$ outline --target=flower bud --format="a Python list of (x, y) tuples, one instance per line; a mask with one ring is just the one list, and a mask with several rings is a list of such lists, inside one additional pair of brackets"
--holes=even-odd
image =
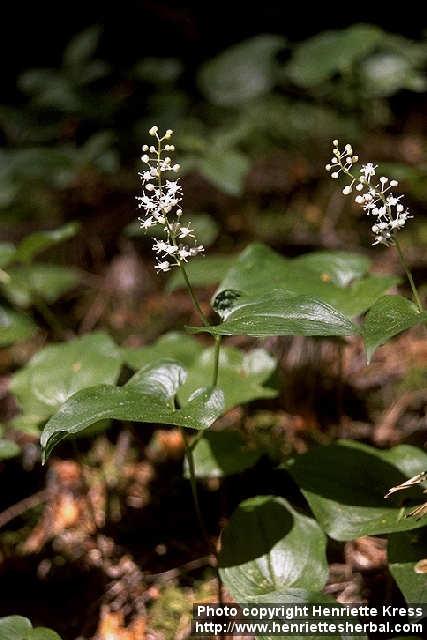
[(157, 134), (158, 130), (158, 127), (156, 126), (152, 126), (149, 130), (149, 135), (153, 136)]

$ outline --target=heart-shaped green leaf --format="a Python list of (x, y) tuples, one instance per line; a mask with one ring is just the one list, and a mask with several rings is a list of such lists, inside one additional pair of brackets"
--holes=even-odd
[[(217, 385), (224, 392), (225, 409), (229, 409), (240, 404), (246, 403), (257, 399), (274, 397), (277, 393), (275, 389), (263, 386), (276, 368), (276, 360), (263, 349), (256, 349), (245, 353), (231, 347), (221, 347), (219, 358), (219, 372)], [(199, 354), (188, 368), (188, 376), (179, 393), (179, 398), (185, 402), (199, 386), (208, 386), (211, 382), (214, 363), (214, 349), (205, 349)]]
[(397, 583), (408, 604), (413, 603), (425, 603), (427, 596), (427, 581), (426, 572), (416, 572), (417, 564), (424, 559), (427, 567), (427, 530), (424, 528), (415, 531), (405, 532), (392, 535), (389, 539), (388, 546), (388, 555), (390, 571)]
[(1, 305), (0, 306), (0, 346), (4, 346), (27, 339), (36, 332), (37, 326), (27, 314), (15, 311)]
[[(157, 362), (164, 358), (171, 358), (185, 366), (187, 373), (187, 377), (180, 390), (178, 397), (181, 402), (186, 402), (195, 390), (204, 386), (208, 387), (211, 382), (214, 363), (214, 349), (206, 349), (193, 337), (179, 333), (171, 333), (163, 336), (152, 345), (136, 349), (127, 348), (122, 350), (125, 361), (134, 369), (148, 364)], [(263, 386), (276, 368), (276, 360), (263, 349), (256, 349), (246, 353), (234, 348), (222, 346), (220, 350), (220, 359), (219, 376), (217, 385), (224, 393), (225, 409), (260, 398), (272, 397), (276, 395), (275, 389)]]
[(69, 223), (55, 230), (39, 231), (35, 232), (25, 237), (16, 248), (14, 260), (26, 263), (31, 262), (34, 257), (50, 247), (62, 242), (75, 236), (81, 226), (77, 223)]
[(331, 336), (345, 336), (358, 333), (357, 329), (350, 319), (330, 305), (309, 296), (300, 296), (278, 289), (259, 296), (250, 296), (239, 298), (224, 322), (216, 326), (191, 328), (189, 330), (195, 333), (209, 332), (213, 335), (245, 335), (259, 337), (263, 336), (282, 335)]
[[(195, 469), (195, 473), (197, 477), (220, 477), (227, 476), (239, 473), (253, 466), (261, 456), (263, 452), (259, 450), (249, 449), (238, 431), (208, 431), (203, 434), (203, 437), (198, 440), (193, 449), (193, 454)], [(188, 465), (186, 462), (185, 467), (185, 475), (188, 476)]]
[(326, 582), (328, 569), (325, 552), (326, 538), (315, 521), (295, 511), (284, 498), (272, 496), (259, 496), (242, 502), (234, 513), (223, 533), (221, 550), (219, 558), (220, 575), (227, 588), (237, 602), (267, 600), (273, 603), (279, 593), (281, 598), (290, 589), (298, 589), (310, 591), (320, 591)]
[(98, 384), (112, 384), (116, 382), (120, 371), (121, 363), (121, 356), (120, 351), (108, 335), (100, 333), (94, 333), (66, 343), (50, 345), (37, 353), (26, 366), (14, 375), (11, 381), (11, 391), (15, 396), (24, 414), (24, 421), (35, 425), (39, 424), (55, 413), (66, 400), (80, 389)]
[(49, 303), (53, 303), (65, 293), (78, 284), (79, 274), (74, 268), (53, 265), (37, 263), (33, 265), (28, 265), (16, 266), (8, 270), (8, 280), (2, 283), (2, 289), (9, 300), (14, 304), (23, 308), (27, 308), (40, 299), (44, 300)]
[(224, 400), (222, 391), (217, 388), (199, 388), (188, 400), (188, 404), (175, 411), (171, 404), (171, 393), (175, 392), (179, 384), (184, 378), (182, 368), (177, 364), (161, 362), (155, 365), (149, 365), (139, 372), (124, 387), (116, 387), (109, 385), (99, 385), (83, 389), (70, 397), (47, 423), (41, 436), (41, 443), (44, 459), (48, 457), (55, 446), (66, 437), (78, 434), (91, 425), (105, 419), (115, 419), (125, 421), (168, 424), (201, 430), (209, 427), (224, 412)]
[(409, 300), (400, 296), (397, 295), (393, 296), (383, 296), (376, 301), (367, 314), (363, 327), (363, 334), (365, 342), (368, 362), (370, 361), (377, 347), (383, 344), (391, 338), (399, 333), (419, 324), (427, 322), (427, 312), (420, 312), (416, 305)]
[(273, 290), (284, 289), (288, 294), (309, 296), (331, 306), (350, 318), (357, 316), (365, 311), (398, 280), (393, 277), (371, 276), (366, 274), (369, 263), (365, 257), (355, 254), (339, 252), (314, 253), (287, 260), (264, 245), (252, 244), (245, 249), (228, 272), (218, 288), (213, 300), (224, 290), (240, 291), (244, 295), (264, 295)]
[[(397, 494), (386, 500), (383, 495), (391, 488), (427, 469), (427, 454), (416, 447), (401, 445), (385, 451), (350, 441), (342, 441), (336, 444), (318, 447), (289, 461), (285, 465), (301, 489), (321, 527), (335, 540), (351, 540), (361, 536), (397, 532), (421, 527), (427, 524), (426, 516), (418, 520), (412, 518), (405, 518), (401, 508), (402, 497)], [(422, 500), (422, 493), (418, 487), (405, 492), (405, 498), (413, 498), (418, 505)]]

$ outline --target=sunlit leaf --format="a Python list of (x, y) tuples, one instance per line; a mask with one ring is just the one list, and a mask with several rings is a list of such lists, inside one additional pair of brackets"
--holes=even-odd
[(66, 400), (80, 389), (102, 383), (113, 384), (118, 379), (121, 363), (121, 353), (109, 336), (101, 333), (94, 333), (66, 343), (50, 345), (41, 350), (31, 359), (29, 363), (14, 375), (11, 381), (11, 391), (15, 396), (25, 416), (34, 424), (39, 424), (55, 413)]
[(320, 591), (326, 582), (328, 569), (325, 552), (326, 538), (315, 521), (295, 511), (287, 501), (280, 497), (268, 496), (260, 496), (243, 501), (234, 513), (223, 533), (219, 562), (221, 579), (237, 602), (257, 601), (268, 596), (273, 603), (277, 594), (284, 596), (289, 589), (300, 589), (310, 591)]
[(24, 313), (15, 311), (1, 305), (0, 306), (0, 346), (4, 346), (27, 339), (36, 332), (37, 327), (30, 317)]
[(15, 457), (19, 455), (21, 451), (20, 447), (12, 441), (0, 438), (0, 461), (6, 460)]
[(1, 284), (5, 294), (13, 304), (25, 308), (29, 307), (39, 299), (52, 303), (75, 286), (79, 280), (79, 274), (74, 268), (37, 263), (33, 265), (26, 265), (18, 266), (8, 269), (8, 273), (9, 279)]

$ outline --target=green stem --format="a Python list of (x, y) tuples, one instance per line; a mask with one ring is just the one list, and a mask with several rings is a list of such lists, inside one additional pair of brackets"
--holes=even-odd
[(394, 237), (394, 244), (396, 248), (401, 264), (405, 272), (411, 287), (412, 293), (419, 310), (421, 313), (423, 310), (423, 306), (421, 300), (414, 282), (412, 274), (407, 264), (405, 259), (400, 245), (397, 239)]
[(181, 261), (179, 265), (181, 272), (183, 276), (194, 306), (200, 317), (204, 326), (209, 326), (209, 323), (198, 301), (191, 284), (189, 280), (188, 275), (184, 266)]
[(214, 364), (212, 382), (212, 387), (216, 387), (218, 382), (219, 368), (219, 359), (221, 342), (221, 338), (220, 334), (215, 336), (214, 359)]
[(185, 453), (187, 461), (194, 506), (201, 532), (209, 548), (212, 548), (212, 544), (209, 538), (202, 514), (198, 497), (194, 458), (193, 453), (193, 448), (190, 444), (186, 435), (184, 427), (179, 427), (185, 444)]

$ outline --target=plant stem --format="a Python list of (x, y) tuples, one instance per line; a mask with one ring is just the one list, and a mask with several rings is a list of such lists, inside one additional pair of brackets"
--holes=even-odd
[(421, 300), (414, 282), (412, 274), (409, 268), (405, 259), (400, 245), (397, 239), (394, 239), (394, 244), (396, 248), (401, 264), (405, 272), (411, 287), (412, 293), (419, 310), (421, 313), (423, 310), (423, 306)]
[(218, 382), (219, 368), (219, 359), (221, 342), (221, 338), (220, 334), (215, 336), (214, 359), (214, 364), (212, 380), (212, 387), (216, 387)]
[(189, 442), (183, 427), (180, 427), (181, 434), (185, 445), (185, 453), (187, 461), (190, 481), (194, 505), (200, 529), (203, 536), (209, 548), (212, 548), (212, 544), (209, 538), (202, 514), (198, 496), (193, 453), (193, 449)]
[(209, 323), (201, 307), (195, 294), (187, 274), (186, 270), (184, 266), (181, 261), (179, 266), (183, 276), (194, 306), (200, 317), (204, 326), (209, 326)]

